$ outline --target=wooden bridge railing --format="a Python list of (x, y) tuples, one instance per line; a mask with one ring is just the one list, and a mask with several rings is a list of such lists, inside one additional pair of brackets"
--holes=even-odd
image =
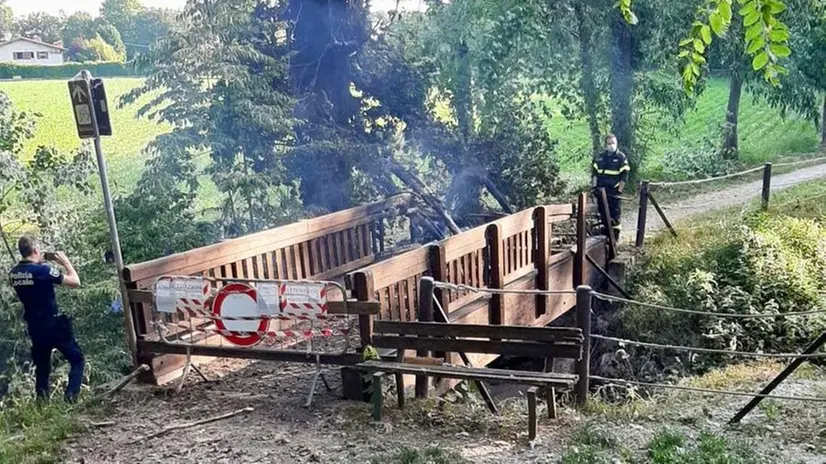
[[(279, 227), (231, 240), (146, 262), (127, 266), (123, 276), (128, 288), (138, 290), (151, 288), (157, 278), (164, 275), (197, 275), (219, 278), (237, 278), (335, 280), (352, 271), (371, 264), (375, 261), (375, 256), (383, 247), (380, 220), (391, 215), (395, 209), (408, 206), (411, 199), (409, 195), (400, 195), (390, 199)], [(131, 306), (139, 340), (155, 338), (150, 326), (150, 311), (145, 296), (137, 293)], [(152, 367), (156, 379), (163, 371), (174, 370), (173, 364), (182, 364), (181, 360), (161, 369), (162, 362), (153, 362), (151, 354), (141, 353), (139, 348), (139, 356)]]
[[(548, 205), (526, 210), (438, 242), (353, 272), (347, 278), (348, 290), (360, 301), (380, 301), (382, 309), (377, 319), (407, 321), (418, 320), (418, 283), (421, 276), (431, 276), (437, 281), (480, 288), (573, 290), (573, 252), (569, 250), (554, 254), (550, 247), (553, 223), (569, 219), (573, 213), (573, 205)], [(434, 295), (454, 323), (545, 325), (575, 305), (575, 296), (569, 295), (535, 297), (531, 295), (501, 295), (437, 289)], [(371, 316), (361, 316), (360, 327), (363, 344), (370, 343), (372, 323)], [(604, 259), (604, 252), (594, 241), (591, 255), (598, 260)]]

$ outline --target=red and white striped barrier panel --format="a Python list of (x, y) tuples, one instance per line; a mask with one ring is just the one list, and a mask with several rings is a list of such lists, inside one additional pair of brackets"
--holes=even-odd
[(328, 327), (309, 329), (302, 329), (271, 331), (236, 331), (208, 328), (199, 328), (191, 327), (184, 323), (168, 324), (181, 329), (192, 330), (198, 332), (219, 334), (225, 336), (245, 336), (256, 335), (260, 337), (273, 338), (298, 338), (302, 337), (306, 338), (319, 337), (346, 336), (351, 333), (350, 329), (335, 329)]

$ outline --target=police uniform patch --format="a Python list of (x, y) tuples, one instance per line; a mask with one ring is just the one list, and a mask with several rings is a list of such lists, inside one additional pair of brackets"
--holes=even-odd
[(60, 272), (57, 268), (51, 267), (50, 268), (49, 274), (53, 277), (56, 278), (60, 276)]

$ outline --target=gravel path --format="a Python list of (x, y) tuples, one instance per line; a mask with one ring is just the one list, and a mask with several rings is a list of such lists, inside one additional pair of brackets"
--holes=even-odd
[[(671, 224), (677, 223), (693, 215), (734, 206), (747, 204), (751, 201), (760, 197), (762, 189), (762, 179), (744, 184), (734, 186), (721, 190), (700, 194), (679, 200), (660, 203)], [(772, 181), (772, 193), (799, 184), (826, 177), (826, 164), (818, 164), (787, 173), (773, 176)], [(626, 242), (633, 241), (636, 233), (638, 212), (637, 205), (626, 202), (624, 206), (622, 240)], [(650, 205), (647, 216), (646, 232), (654, 232), (666, 227), (654, 208)], [(652, 193), (661, 192), (663, 187), (652, 187)]]

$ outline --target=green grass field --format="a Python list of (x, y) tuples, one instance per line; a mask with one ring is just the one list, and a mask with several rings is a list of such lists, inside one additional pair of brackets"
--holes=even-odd
[[(114, 189), (121, 194), (127, 194), (140, 177), (146, 158), (143, 150), (154, 137), (171, 129), (168, 124), (158, 124), (145, 118), (138, 119), (136, 113), (140, 105), (136, 103), (119, 110), (116, 105), (119, 97), (139, 85), (142, 80), (131, 78), (106, 79), (107, 94), (112, 111), (113, 137), (103, 137), (102, 144)], [(53, 146), (61, 151), (71, 151), (80, 147), (81, 141), (77, 136), (66, 80), (39, 80), (37, 81), (0, 81), (0, 90), (8, 95), (18, 110), (39, 113), (36, 135), (26, 146), (26, 155), (31, 156), (39, 145)]]
[[(817, 131), (813, 123), (796, 117), (781, 118), (776, 110), (763, 103), (755, 103), (751, 95), (744, 91), (741, 103), (739, 134), (740, 138), (741, 160), (748, 165), (755, 165), (793, 154), (815, 152), (819, 142)], [(716, 143), (720, 140), (718, 134), (725, 117), (729, 90), (728, 80), (716, 78), (710, 80), (703, 94), (699, 97), (695, 107), (685, 115), (684, 122), (679, 125), (677, 138), (662, 129), (654, 132), (655, 142), (643, 168), (643, 175), (648, 177), (656, 171), (664, 154), (673, 149), (700, 146), (704, 139), (710, 139)], [(586, 171), (591, 150), (588, 127), (585, 120), (566, 120), (559, 112), (555, 112), (555, 117), (548, 122), (548, 131), (559, 143), (561, 169), (570, 176), (580, 180), (587, 177)]]
[[(106, 80), (109, 101), (113, 108), (113, 137), (105, 138), (103, 144), (110, 170), (110, 176), (118, 193), (127, 194), (141, 175), (146, 155), (143, 150), (156, 135), (169, 131), (171, 126), (142, 118), (138, 120), (136, 112), (141, 102), (119, 109), (114, 106), (119, 96), (139, 85), (141, 79), (119, 78)], [(755, 165), (790, 154), (812, 152), (817, 149), (818, 141), (817, 131), (812, 123), (798, 118), (782, 119), (776, 111), (764, 104), (755, 104), (751, 96), (745, 93), (741, 105), (740, 130), (742, 159), (746, 164)], [(20, 110), (41, 113), (36, 136), (27, 146), (27, 154), (31, 155), (38, 145), (51, 145), (63, 150), (77, 149), (81, 142), (76, 136), (66, 82), (62, 80), (34, 81), (0, 82), (0, 91), (5, 91)], [(724, 79), (712, 79), (694, 109), (687, 114), (676, 138), (662, 129), (654, 134), (655, 140), (643, 169), (648, 173), (656, 172), (659, 161), (666, 152), (675, 148), (700, 145), (704, 139), (718, 140), (717, 134), (723, 121), (728, 95), (728, 82)], [(566, 177), (576, 182), (587, 178), (588, 158), (591, 154), (587, 123), (583, 120), (567, 120), (557, 111), (554, 118), (548, 121), (548, 130), (551, 136), (559, 141), (559, 155), (562, 169)], [(207, 182), (200, 195), (199, 204), (212, 206), (216, 189)]]

